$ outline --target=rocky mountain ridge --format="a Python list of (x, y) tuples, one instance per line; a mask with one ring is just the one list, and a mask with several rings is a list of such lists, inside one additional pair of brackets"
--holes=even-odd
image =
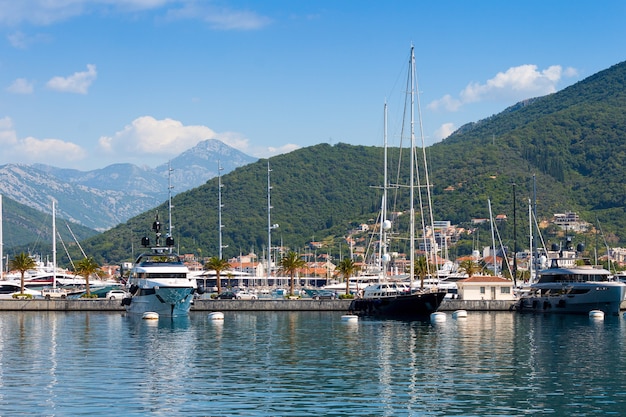
[(82, 171), (71, 169), (64, 169), (42, 164), (7, 164), (0, 167), (0, 194), (17, 202), (45, 213), (50, 213), (52, 199), (57, 201), (57, 216), (101, 232), (108, 229), (160, 204), (167, 199), (169, 186), (172, 185), (172, 193), (177, 194), (202, 185), (208, 180), (218, 175), (218, 160), (223, 174), (257, 160), (215, 139), (207, 139), (169, 161), (154, 168), (123, 163), (110, 165), (104, 168), (90, 171)]

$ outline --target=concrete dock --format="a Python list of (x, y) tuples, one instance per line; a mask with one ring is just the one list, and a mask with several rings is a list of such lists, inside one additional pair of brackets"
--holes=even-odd
[[(304, 299), (294, 300), (272, 299), (242, 300), (218, 300), (200, 299), (195, 301), (190, 311), (347, 311), (351, 300), (320, 300)], [(10, 300), (0, 300), (0, 311), (125, 311), (120, 300), (94, 299), (59, 299), (45, 300), (41, 299), (29, 300)], [(439, 311), (453, 311), (462, 309), (469, 311), (509, 311), (514, 301), (473, 301), (444, 299)]]

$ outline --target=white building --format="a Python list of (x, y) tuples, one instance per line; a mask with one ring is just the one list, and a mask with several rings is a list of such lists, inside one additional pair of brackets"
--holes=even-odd
[(457, 285), (459, 297), (464, 300), (514, 300), (513, 287), (513, 282), (507, 279), (495, 276), (474, 276), (457, 281)]

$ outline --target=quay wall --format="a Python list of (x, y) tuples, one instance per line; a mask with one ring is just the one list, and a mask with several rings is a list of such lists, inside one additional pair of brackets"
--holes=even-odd
[[(200, 299), (195, 301), (190, 311), (347, 311), (351, 300), (314, 300), (310, 299), (290, 300), (275, 299), (245, 300), (218, 300)], [(33, 300), (0, 300), (0, 311), (125, 311), (120, 300), (92, 299), (88, 300), (84, 299), (46, 300), (37, 299)], [(440, 307), (439, 311), (453, 311), (461, 309), (472, 311), (509, 311), (514, 301), (488, 300), (471, 300), (445, 299)]]
[(0, 300), (0, 311), (126, 311), (121, 304), (121, 300), (93, 299), (66, 299), (62, 300), (58, 299), (44, 300), (45, 299), (18, 300), (9, 299), (5, 300)]

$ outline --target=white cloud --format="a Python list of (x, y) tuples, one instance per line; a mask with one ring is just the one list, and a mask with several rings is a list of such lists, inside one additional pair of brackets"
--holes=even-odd
[(11, 34), (7, 35), (8, 42), (15, 48), (20, 49), (26, 49), (33, 44), (42, 43), (46, 43), (50, 41), (51, 37), (45, 34), (41, 34), (27, 35), (20, 31), (18, 31)]
[(9, 151), (11, 147), (15, 146), (17, 139), (12, 120), (8, 117), (4, 117), (0, 119), (0, 144), (3, 150), (3, 153)]
[(453, 98), (451, 95), (447, 94), (441, 98), (430, 103), (428, 106), (429, 109), (436, 110), (443, 108), (448, 111), (456, 111), (464, 104), (460, 100)]
[(46, 25), (78, 15), (83, 11), (82, 5), (83, 1), (71, 0), (24, 0), (20, 1), (10, 0), (0, 0), (0, 24), (12, 26), (24, 23), (29, 23), (37, 25)]
[(444, 123), (437, 129), (434, 131), (435, 140), (439, 141), (446, 138), (456, 130), (456, 129), (453, 123)]
[(520, 100), (532, 97), (546, 95), (557, 91), (557, 84), (565, 77), (577, 76), (577, 71), (572, 68), (563, 69), (559, 64), (551, 66), (541, 71), (534, 65), (529, 64), (510, 68), (504, 72), (500, 72), (483, 84), (472, 82), (460, 92), (458, 98), (447, 95), (430, 103), (427, 108), (434, 110), (443, 109), (449, 111), (456, 111), (466, 104), (494, 100)]
[(20, 141), (19, 152), (25, 157), (33, 162), (38, 162), (55, 165), (61, 161), (65, 162), (82, 160), (86, 155), (85, 150), (78, 145), (58, 139), (47, 138), (45, 139), (40, 139), (28, 137)]
[(32, 94), (34, 90), (34, 83), (24, 78), (18, 78), (7, 88), (7, 92), (8, 91), (15, 94)]
[(240, 134), (234, 132), (218, 133), (207, 127), (198, 125), (186, 126), (179, 121), (167, 118), (167, 119), (158, 120), (150, 116), (144, 116), (136, 119), (122, 130), (111, 136), (104, 136), (99, 139), (99, 145), (102, 150), (109, 154), (119, 155), (120, 159), (135, 155), (149, 158), (157, 156), (162, 159), (175, 156), (194, 146), (200, 141), (213, 138), (220, 140), (230, 146), (247, 154), (248, 141)]
[(0, 24), (10, 26), (26, 23), (43, 26), (70, 19), (74, 17), (89, 13), (118, 11), (122, 12), (127, 11), (147, 10), (161, 7), (169, 3), (176, 3), (181, 2), (176, 0), (0, 0)]
[(271, 19), (259, 15), (253, 11), (245, 10), (235, 10), (223, 7), (219, 8), (209, 4), (197, 2), (190, 2), (184, 4), (183, 8), (169, 10), (167, 13), (168, 18), (175, 20), (180, 19), (191, 19), (204, 21), (209, 24), (211, 28), (218, 30), (256, 30), (271, 24)]
[(300, 149), (300, 146), (295, 144), (288, 144), (278, 147), (266, 147), (267, 153), (264, 154), (264, 157), (268, 157), (291, 152), (295, 150)]
[(142, 11), (163, 9), (164, 15), (171, 19), (191, 19), (205, 21), (214, 29), (223, 30), (254, 30), (265, 26), (271, 23), (270, 19), (248, 10), (239, 10), (223, 7), (217, 7), (206, 1), (178, 0), (0, 0), (0, 25), (14, 26), (26, 23), (42, 26), (49, 25), (83, 15), (88, 14), (136, 13)]
[(78, 145), (58, 139), (47, 138), (45, 139), (39, 139), (32, 137), (27, 137), (23, 139), (19, 139), (14, 128), (12, 120), (8, 117), (5, 117), (0, 120), (0, 144), (2, 148), (2, 163), (18, 161), (24, 163), (41, 163), (52, 164), (56, 166), (63, 166), (65, 162), (69, 162), (81, 160), (86, 156), (86, 152)]
[(87, 71), (81, 72), (77, 72), (66, 78), (58, 76), (52, 78), (46, 85), (49, 88), (57, 91), (83, 94), (87, 94), (89, 87), (97, 77), (96, 65), (91, 64), (87, 64)]

